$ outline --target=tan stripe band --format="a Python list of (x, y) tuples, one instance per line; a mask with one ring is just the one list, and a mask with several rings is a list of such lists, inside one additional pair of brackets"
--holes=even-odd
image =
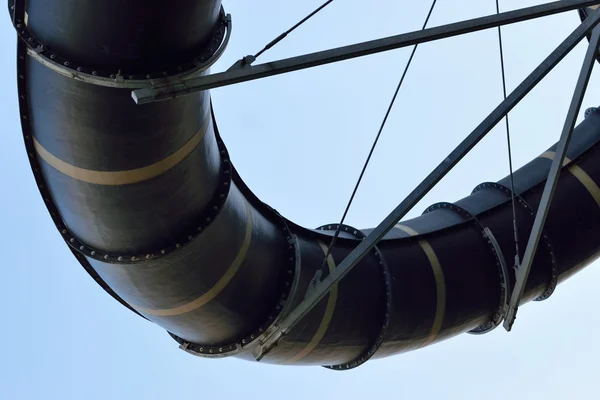
[[(600, 188), (594, 181), (582, 168), (575, 164), (571, 164), (571, 160), (566, 157), (563, 161), (563, 166), (568, 165), (568, 170), (586, 189), (594, 199), (600, 208)], [(555, 152), (546, 152), (539, 157), (554, 160)]]
[[(540, 158), (544, 158), (552, 160), (554, 160), (555, 156), (555, 152), (549, 151), (547, 151), (540, 155)], [(571, 160), (567, 157), (565, 156), (563, 160), (563, 161), (562, 165), (565, 166), (571, 163)]]
[(190, 138), (183, 146), (173, 153), (165, 158), (153, 164), (136, 169), (120, 171), (98, 171), (81, 168), (70, 164), (58, 158), (49, 152), (34, 138), (34, 145), (39, 156), (48, 164), (58, 171), (74, 179), (89, 183), (101, 185), (123, 185), (136, 183), (151, 179), (164, 173), (180, 163), (195, 150), (202, 140), (207, 130), (208, 123), (211, 119), (207, 117), (199, 131)]
[(242, 244), (234, 260), (225, 273), (214, 286), (201, 296), (194, 300), (181, 306), (167, 309), (147, 309), (136, 307), (137, 310), (145, 314), (157, 316), (172, 316), (179, 315), (193, 311), (203, 306), (212, 300), (223, 291), (223, 290), (230, 282), (236, 274), (243, 262), (247, 254), (250, 245), (252, 233), (252, 209), (246, 201), (246, 206), (247, 220), (245, 234)]
[[(432, 343), (436, 338), (441, 330), (445, 314), (446, 300), (446, 291), (445, 280), (442, 268), (438, 258), (434, 250), (426, 240), (420, 239), (418, 242), (424, 251), (431, 265), (436, 285), (436, 294), (437, 298), (436, 307), (436, 311), (432, 327), (430, 333), (421, 346), (424, 347)], [(395, 227), (407, 233), (412, 236), (417, 236), (420, 234), (410, 227), (398, 224)]]
[[(300, 360), (312, 352), (324, 336), (331, 322), (335, 309), (338, 293), (338, 284), (334, 284), (329, 292), (328, 299), (325, 311), (320, 324), (310, 342), (295, 356), (281, 363), (282, 364), (288, 364), (296, 362)], [(328, 255), (327, 262), (330, 275), (336, 267), (335, 261), (333, 259), (332, 255)], [(327, 247), (322, 242), (318, 242), (324, 253), (327, 254)]]

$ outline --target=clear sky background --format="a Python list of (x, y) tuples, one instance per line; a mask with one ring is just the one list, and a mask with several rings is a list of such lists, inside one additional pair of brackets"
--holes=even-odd
[[(14, 34), (7, 13), (0, 18), (0, 43), (4, 56), (0, 60), (0, 109), (4, 133), (0, 154), (0, 238), (2, 242), (0, 300), (4, 310), (0, 332), (0, 399), (191, 399), (214, 398), (309, 399), (374, 397), (468, 399), (556, 399), (597, 397), (600, 349), (597, 344), (600, 273), (597, 262), (561, 286), (548, 301), (523, 306), (511, 334), (499, 329), (485, 336), (464, 335), (412, 353), (372, 362), (349, 372), (334, 372), (318, 367), (290, 367), (263, 365), (232, 359), (217, 360), (199, 359), (180, 351), (164, 330), (139, 318), (103, 292), (81, 268), (54, 227), (35, 186), (22, 142), (17, 105)], [(339, 220), (411, 49), (401, 50), (215, 90), (213, 96), (217, 120), (236, 167), (256, 194), (287, 217), (309, 228)], [(376, 226), (502, 99), (497, 37), (495, 29), (421, 46), (346, 222), (359, 227)], [(339, 0), (259, 60), (269, 60), (419, 29), (429, 8), (429, 2)], [(520, 167), (558, 140), (585, 49), (582, 43), (511, 113), (514, 164)], [(234, 31), (230, 47), (212, 71), (225, 69), (241, 56), (255, 52), (317, 6), (322, 0), (284, 1), (223, 0), (227, 11), (233, 15)], [(508, 85), (510, 91), (575, 28), (579, 21), (576, 11), (503, 28)], [(436, 201), (458, 201), (481, 182), (499, 179), (508, 174), (505, 134), (501, 124), (409, 214), (414, 217)], [(496, 13), (494, 0), (439, 0), (430, 26)], [(596, 66), (582, 109), (600, 104), (600, 75)], [(536, 4), (542, 1), (501, 0), (503, 11)]]

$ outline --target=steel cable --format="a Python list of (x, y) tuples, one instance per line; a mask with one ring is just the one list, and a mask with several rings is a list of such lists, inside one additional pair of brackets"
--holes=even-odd
[[(417, 43), (413, 48), (410, 56), (391, 100), (377, 134), (371, 147), (370, 151), (361, 171), (358, 179), (344, 212), (340, 222), (329, 245), (324, 259), (321, 266), (321, 276), (324, 276), (324, 270), (326, 265), (326, 261), (329, 256), (334, 245), (340, 233), (342, 224), (343, 224), (350, 208), (371, 158), (387, 121), (396, 99), (404, 81), (418, 47)], [(421, 30), (424, 30), (427, 26), (433, 11), (438, 0), (433, 0), (433, 1)]]
[(311, 18), (322, 10), (335, 0), (328, 0), (293, 26), (289, 29), (281, 34), (273, 40), (267, 44), (264, 48), (254, 55), (251, 62), (255, 61), (257, 58), (265, 52), (273, 47), (281, 41), (289, 34), (309, 20)]
[[(519, 266), (519, 251), (518, 238), (517, 223), (515, 199), (515, 194), (513, 172), (512, 157), (510, 133), (509, 117), (507, 113), (505, 117), (506, 134), (507, 138), (508, 156), (510, 177), (513, 220), (513, 225), (515, 245), (515, 266)], [(498, 37), (501, 71), (504, 100), (507, 97), (506, 82), (504, 57), (501, 27), (498, 25)], [(497, 14), (500, 14), (499, 0), (496, 0), (496, 10)]]

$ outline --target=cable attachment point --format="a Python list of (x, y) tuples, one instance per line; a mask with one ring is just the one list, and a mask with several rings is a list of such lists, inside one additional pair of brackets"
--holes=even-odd
[(501, 300), (498, 308), (491, 321), (468, 332), (469, 333), (475, 335), (481, 335), (490, 332), (499, 326), (503, 321), (509, 309), (509, 305), (510, 295), (512, 291), (509, 270), (502, 252), (501, 248), (492, 232), (488, 227), (483, 227), (483, 236), (491, 246), (497, 260), (496, 264), (500, 271), (501, 285)]
[(242, 66), (251, 65), (256, 59), (256, 57), (252, 55), (247, 55), (241, 60), (242, 62)]
[(248, 55), (235, 62), (228, 70), (229, 71), (230, 71), (247, 67), (251, 66), (251, 65), (256, 59), (256, 57), (252, 55)]
[(587, 20), (593, 20), (596, 24), (587, 29), (592, 33), (568, 110), (560, 137), (556, 147), (556, 154), (550, 167), (528, 241), (522, 261), (517, 271), (515, 284), (509, 304), (509, 309), (504, 322), (504, 326), (507, 331), (511, 331), (523, 296), (539, 242), (542, 236), (542, 231), (547, 219), (567, 151), (574, 129), (575, 123), (581, 107), (595, 62), (597, 50), (600, 44), (600, 29), (597, 25), (600, 20), (600, 9), (596, 9)]

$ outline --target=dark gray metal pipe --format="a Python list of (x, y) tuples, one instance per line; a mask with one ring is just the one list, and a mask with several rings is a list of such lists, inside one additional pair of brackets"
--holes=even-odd
[[(63, 76), (27, 55), (26, 44), (18, 42), (18, 83), (24, 140), (36, 182), (59, 231), (83, 267), (118, 300), (171, 333), (187, 352), (210, 357), (233, 355), (254, 360), (254, 345), (274, 323), (303, 299), (321, 265), (334, 226), (316, 230), (305, 229), (284, 218), (253, 195), (232, 165), (212, 114), (208, 91), (173, 100), (138, 106), (130, 100), (130, 89), (99, 86)], [(470, 195), (452, 204), (442, 204), (388, 232), (373, 252), (363, 259), (275, 348), (263, 356), (263, 362), (283, 364), (340, 365), (342, 370), (359, 364), (372, 356), (382, 357), (413, 350), (474, 329), (488, 330), (503, 301), (502, 279), (496, 252), (483, 234), (484, 227), (492, 231), (506, 260), (514, 260), (511, 204), (505, 181), (481, 185)], [(210, 41), (221, 2), (179, 0), (171, 4), (163, 19), (157, 18), (164, 7), (136, 0), (118, 1), (105, 2), (53, 0), (28, 2), (26, 27), (61, 59), (69, 58), (71, 65), (98, 65), (98, 71), (115, 69), (143, 74), (147, 69), (174, 68), (165, 61), (185, 62)], [(600, 112), (593, 112), (576, 128), (567, 152), (570, 163), (561, 174), (547, 222), (524, 293), (524, 301), (548, 297), (556, 285), (599, 255), (600, 247), (600, 165), (597, 145), (600, 140)], [(525, 248), (553, 155), (553, 148), (516, 172), (520, 250)], [(344, 229), (327, 265), (330, 272), (359, 242), (359, 237), (371, 230)]]

